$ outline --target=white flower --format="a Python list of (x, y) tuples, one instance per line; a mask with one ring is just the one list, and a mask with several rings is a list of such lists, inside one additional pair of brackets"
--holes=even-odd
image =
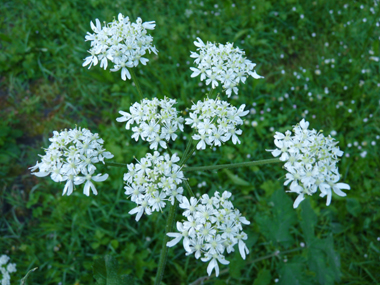
[(331, 200), (332, 194), (331, 189), (339, 196), (343, 197), (347, 196), (345, 192), (341, 191), (342, 189), (349, 190), (350, 190), (350, 186), (348, 184), (344, 183), (335, 183), (339, 181), (340, 177), (340, 175), (330, 175), (330, 176), (326, 178), (326, 183), (323, 183), (323, 187), (321, 184), (319, 187), (321, 191), (320, 197), (323, 197), (327, 195), (327, 200), (326, 205), (329, 206), (331, 202)]
[(149, 206), (147, 201), (146, 200), (138, 199), (136, 202), (137, 205), (139, 205), (135, 208), (129, 211), (129, 213), (130, 215), (137, 214), (136, 217), (136, 221), (139, 221), (142, 216), (144, 212), (148, 215), (152, 214), (151, 213), (151, 210)]
[(238, 244), (239, 252), (244, 260), (249, 251), (244, 241), (248, 237), (242, 230), (242, 224), (250, 224), (232, 204), (229, 200), (231, 193), (225, 190), (221, 197), (217, 191), (211, 199), (206, 193), (198, 200), (192, 196), (189, 201), (185, 196), (179, 206), (184, 210), (182, 215), (186, 217), (187, 221), (182, 222), (177, 222), (177, 227), (178, 233), (167, 233), (167, 236), (174, 238), (166, 244), (169, 248), (179, 243), (183, 238), (183, 245), (187, 255), (194, 254), (196, 259), (200, 258), (204, 262), (210, 262), (207, 268), (207, 272), (210, 276), (214, 269), (217, 277), (219, 273), (218, 262), (225, 265), (230, 263), (224, 257), (225, 250), (228, 253), (234, 251), (233, 246)]
[(0, 280), (0, 284), (4, 285), (8, 285), (12, 284), (10, 282), (11, 278), (10, 277), (10, 273), (13, 273), (17, 271), (16, 268), (16, 264), (12, 263), (10, 263), (7, 265), (6, 265), (10, 259), (7, 255), (1, 255), (0, 258), (0, 276), (2, 276), (2, 279)]
[(88, 32), (85, 38), (87, 41), (91, 41), (91, 49), (88, 51), (91, 55), (85, 58), (83, 66), (89, 65), (90, 69), (92, 65), (96, 66), (100, 60), (100, 67), (106, 69), (108, 65), (108, 59), (115, 65), (110, 71), (115, 72), (121, 70), (121, 77), (123, 80), (132, 79), (128, 68), (136, 67), (140, 63), (144, 65), (150, 60), (144, 57), (147, 51), (157, 54), (157, 49), (152, 45), (153, 37), (148, 34), (146, 30), (153, 30), (155, 27), (155, 22), (153, 21), (143, 23), (141, 18), (137, 18), (136, 23), (131, 23), (129, 17), (125, 17), (119, 13), (118, 18), (102, 27), (99, 20), (96, 18), (96, 26), (91, 22), (91, 27), (94, 33), (92, 34)]
[(1, 266), (7, 263), (10, 259), (7, 255), (1, 255), (0, 258), (0, 266)]
[(181, 168), (175, 163), (179, 161), (179, 157), (175, 154), (171, 156), (167, 154), (163, 155), (156, 151), (152, 154), (149, 153), (137, 163), (128, 165), (128, 173), (124, 174), (124, 180), (126, 184), (125, 189), (125, 194), (131, 197), (131, 201), (136, 203), (137, 207), (133, 209), (128, 213), (133, 214), (137, 214), (136, 221), (140, 219), (144, 212), (149, 215), (154, 211), (161, 211), (166, 205), (166, 200), (174, 204), (176, 198), (181, 203), (183, 200), (183, 188), (179, 186), (184, 178)]
[(263, 78), (262, 76), (257, 75), (256, 71), (253, 70), (256, 65), (245, 57), (245, 52), (238, 48), (234, 48), (232, 43), (220, 44), (217, 45), (209, 42), (205, 45), (199, 37), (194, 43), (199, 53), (193, 52), (192, 51), (190, 57), (195, 58), (194, 62), (197, 66), (196, 68), (190, 67), (193, 72), (190, 77), (194, 77), (201, 75), (200, 79), (202, 81), (206, 79), (206, 85), (212, 84), (210, 85), (214, 90), (220, 83), (226, 91), (227, 96), (230, 98), (232, 91), (238, 95), (238, 88), (237, 86), (240, 82), (245, 83), (247, 76), (251, 76), (256, 79)]
[(177, 136), (175, 133), (179, 128), (183, 132), (183, 117), (178, 116), (178, 112), (173, 105), (176, 104), (176, 100), (167, 98), (165, 98), (160, 100), (156, 98), (151, 100), (143, 99), (140, 103), (136, 102), (130, 108), (130, 113), (122, 111), (118, 112), (123, 116), (116, 119), (119, 122), (126, 122), (126, 129), (130, 129), (132, 125), (137, 124), (137, 126), (132, 127), (133, 134), (132, 136), (137, 142), (139, 138), (150, 143), (150, 149), (157, 150), (158, 147), (167, 148), (167, 142), (176, 140)]
[(277, 148), (271, 151), (273, 156), (277, 157), (280, 156), (280, 160), (285, 162), (284, 168), (288, 171), (284, 185), (288, 185), (291, 181), (289, 192), (293, 192), (298, 194), (293, 206), (295, 209), (305, 199), (305, 195), (313, 195), (319, 188), (321, 197), (327, 196), (326, 206), (330, 205), (332, 196), (332, 189), (338, 196), (347, 196), (341, 189), (349, 190), (350, 186), (345, 183), (337, 183), (340, 177), (337, 163), (344, 152), (336, 146), (338, 143), (330, 135), (327, 137), (313, 129), (309, 131), (309, 122), (302, 119), (300, 123), (293, 128), (294, 135), (288, 130), (284, 134), (276, 132), (274, 141)]
[(86, 169), (83, 169), (82, 173), (85, 175), (84, 177), (80, 176), (75, 177), (74, 182), (75, 185), (79, 185), (85, 182), (84, 189), (83, 193), (87, 196), (91, 195), (90, 194), (90, 188), (95, 196), (96, 194), (97, 196), (97, 191), (91, 180), (98, 182), (100, 182), (104, 181), (108, 178), (108, 174), (100, 175), (102, 174), (97, 174), (96, 176), (92, 176), (92, 173), (93, 175), (95, 169), (91, 169), (88, 173)]
[[(91, 133), (88, 129), (74, 128), (76, 129), (64, 130), (60, 132), (54, 131), (53, 137), (49, 139), (51, 142), (50, 146), (45, 151), (45, 155), (41, 156), (41, 162), (30, 168), (33, 171), (40, 170), (31, 174), (41, 177), (51, 174), (51, 179), (56, 182), (62, 182), (66, 181), (62, 195), (71, 195), (74, 189), (74, 184), (78, 185), (87, 180), (84, 189), (84, 194), (89, 195), (89, 189), (92, 189), (93, 193), (98, 194), (90, 179), (97, 181), (103, 181), (108, 177), (108, 173), (102, 176), (98, 175), (93, 175), (96, 168), (95, 163), (104, 162), (104, 158), (109, 159), (114, 156), (103, 148), (104, 141), (96, 134)], [(80, 173), (85, 175), (90, 178), (81, 177)]]
[(238, 109), (227, 102), (213, 99), (206, 99), (203, 101), (199, 101), (193, 105), (189, 114), (190, 118), (185, 119), (186, 123), (196, 130), (195, 134), (191, 137), (195, 140), (199, 141), (197, 144), (197, 149), (205, 149), (206, 145), (215, 146), (219, 146), (231, 139), (234, 144), (241, 143), (237, 136), (242, 134), (242, 130), (236, 128), (244, 123), (241, 117), (248, 115), (249, 111), (244, 111), (245, 105), (240, 106)]

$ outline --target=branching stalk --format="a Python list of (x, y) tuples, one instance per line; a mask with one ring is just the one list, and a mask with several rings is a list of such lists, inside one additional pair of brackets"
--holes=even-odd
[(143, 94), (141, 90), (140, 86), (138, 82), (137, 77), (133, 68), (129, 68), (131, 69), (128, 69), (131, 75), (133, 82), (134, 82), (138, 92), (139, 96), (142, 101), (143, 98)]
[(229, 164), (214, 165), (195, 167), (186, 167), (182, 168), (182, 171), (186, 172), (187, 171), (205, 171), (223, 169), (229, 169), (242, 167), (255, 166), (268, 164), (282, 162), (277, 158), (271, 158), (273, 159), (269, 159), (254, 161), (237, 163)]
[(184, 180), (184, 183), (185, 187), (189, 193), (191, 197), (195, 197), (195, 195), (190, 186), (187, 180)]
[(178, 202), (175, 198), (175, 202), (174, 205), (170, 205), (169, 214), (167, 222), (165, 228), (165, 234), (163, 242), (162, 250), (161, 251), (159, 263), (155, 281), (154, 285), (160, 285), (163, 276), (166, 263), (167, 259), (168, 248), (166, 245), (169, 239), (167, 235), (167, 233), (171, 232), (173, 227), (175, 218), (175, 214), (178, 203)]

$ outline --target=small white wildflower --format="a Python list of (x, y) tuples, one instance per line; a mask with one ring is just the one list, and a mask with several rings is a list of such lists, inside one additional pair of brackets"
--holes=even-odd
[[(176, 104), (176, 100), (167, 98), (165, 98), (160, 100), (156, 98), (151, 99), (153, 100), (143, 99), (140, 103), (136, 102), (130, 108), (130, 113), (122, 111), (118, 112), (123, 116), (116, 119), (119, 122), (126, 122), (126, 129), (132, 128), (133, 133), (132, 138), (138, 141), (141, 137), (141, 139), (150, 143), (150, 148), (157, 150), (158, 147), (167, 148), (166, 142), (175, 141), (177, 137), (178, 130), (183, 131), (183, 117), (178, 116), (178, 112), (173, 105)], [(131, 126), (136, 124), (136, 126)]]
[(0, 280), (0, 284), (4, 285), (8, 285), (12, 284), (10, 282), (11, 278), (10, 277), (10, 273), (13, 273), (17, 271), (16, 268), (16, 264), (12, 263), (8, 263), (8, 261), (11, 259), (6, 255), (1, 255), (0, 258), (0, 276), (2, 276), (2, 279)]
[(88, 66), (97, 65), (100, 61), (100, 67), (106, 70), (108, 66), (108, 59), (115, 65), (110, 71), (115, 72), (121, 70), (121, 78), (124, 80), (132, 78), (128, 69), (138, 66), (140, 64), (146, 65), (149, 60), (143, 56), (148, 52), (157, 54), (157, 49), (152, 45), (153, 37), (147, 34), (147, 30), (153, 30), (156, 25), (154, 21), (146, 22), (142, 22), (141, 18), (137, 18), (135, 23), (130, 22), (129, 17), (124, 17), (120, 12), (118, 18), (102, 27), (101, 22), (96, 18), (95, 25), (91, 21), (91, 27), (94, 33), (92, 34), (88, 32), (85, 37), (86, 41), (91, 41), (91, 49), (88, 51), (91, 55), (85, 58), (82, 66)]
[(161, 155), (158, 151), (154, 151), (153, 155), (149, 153), (137, 163), (128, 165), (128, 173), (124, 174), (124, 180), (126, 184), (125, 189), (125, 193), (137, 206), (130, 211), (129, 214), (136, 214), (136, 222), (140, 219), (145, 212), (148, 215), (155, 211), (161, 211), (166, 205), (167, 201), (174, 205), (175, 199), (182, 203), (183, 195), (183, 188), (179, 186), (184, 178), (181, 168), (176, 163), (181, 159), (175, 154), (171, 156), (168, 154)]
[(280, 160), (285, 162), (284, 168), (288, 171), (284, 185), (290, 185), (288, 192), (296, 192), (298, 195), (292, 207), (297, 208), (300, 202), (305, 199), (305, 195), (313, 195), (319, 188), (321, 197), (327, 196), (327, 206), (331, 204), (332, 190), (339, 196), (347, 196), (341, 189), (349, 190), (350, 186), (345, 183), (338, 183), (340, 176), (337, 165), (338, 160), (344, 153), (336, 146), (338, 143), (331, 136), (325, 137), (322, 133), (308, 129), (309, 123), (303, 119), (293, 129), (294, 136), (288, 129), (284, 134), (276, 132), (274, 143), (278, 147), (271, 151), (273, 156), (279, 157)]
[(206, 85), (210, 84), (214, 90), (220, 83), (225, 90), (228, 97), (231, 96), (232, 91), (236, 94), (238, 94), (238, 85), (240, 82), (244, 83), (249, 75), (256, 79), (262, 78), (264, 77), (258, 75), (254, 69), (256, 65), (245, 57), (244, 58), (245, 52), (238, 48), (234, 48), (232, 43), (220, 44), (217, 45), (209, 42), (206, 44), (199, 38), (194, 43), (199, 53), (191, 52), (190, 57), (194, 58), (194, 62), (198, 67), (189, 67), (193, 72), (190, 77), (195, 77), (199, 75), (201, 81), (206, 80)]
[(238, 126), (243, 124), (243, 121), (241, 117), (246, 116), (249, 112), (249, 110), (244, 110), (245, 105), (241, 105), (239, 109), (230, 105), (228, 102), (217, 100), (207, 98), (203, 101), (199, 101), (191, 107), (191, 111), (188, 116), (191, 118), (186, 118), (186, 124), (189, 125), (196, 130), (195, 134), (193, 135), (193, 139), (199, 141), (197, 145), (197, 149), (205, 149), (206, 145), (215, 146), (221, 146), (221, 144), (226, 142), (231, 139), (234, 144), (241, 143), (237, 136), (242, 134), (242, 130), (237, 128)]
[(230, 263), (224, 257), (225, 252), (230, 253), (235, 251), (234, 246), (238, 244), (239, 253), (244, 260), (249, 252), (249, 250), (244, 241), (249, 237), (242, 230), (242, 225), (249, 225), (250, 223), (246, 218), (242, 216), (239, 210), (235, 209), (230, 199), (232, 194), (225, 190), (220, 197), (219, 192), (215, 192), (213, 197), (209, 197), (208, 194), (203, 194), (199, 200), (192, 196), (190, 201), (184, 196), (182, 205), (180, 203), (180, 208), (184, 209), (183, 215), (187, 220), (182, 223), (177, 221), (177, 233), (168, 233), (167, 235), (173, 239), (167, 243), (167, 247), (172, 247), (183, 240), (183, 246), (187, 255), (194, 254), (195, 258), (200, 259), (204, 262), (209, 262), (207, 272), (210, 277), (214, 269), (217, 277), (219, 274), (219, 263), (226, 265)]
[[(99, 174), (95, 176), (93, 174), (96, 169), (95, 164), (101, 162), (104, 164), (104, 158), (109, 159), (114, 156), (103, 148), (103, 141), (97, 133), (93, 134), (88, 129), (74, 128), (76, 129), (62, 130), (61, 132), (53, 131), (53, 137), (49, 139), (51, 143), (45, 151), (45, 155), (41, 156), (41, 162), (37, 162), (35, 166), (28, 168), (33, 171), (40, 170), (37, 172), (31, 172), (38, 177), (44, 177), (50, 175), (51, 179), (56, 182), (62, 182), (66, 181), (62, 195), (70, 195), (74, 189), (74, 184), (78, 185), (87, 180), (84, 188), (84, 192), (88, 197), (90, 187), (95, 195), (97, 194), (95, 187), (90, 180), (100, 182), (108, 179), (108, 174), (103, 175)], [(81, 173), (85, 176), (80, 176)]]

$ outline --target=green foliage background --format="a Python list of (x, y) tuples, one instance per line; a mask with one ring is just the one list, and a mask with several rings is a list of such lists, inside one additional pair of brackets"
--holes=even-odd
[[(262, 1), (140, 1), (16, 0), (0, 2), (0, 27), (0, 254), (8, 254), (19, 270), (12, 277), (12, 284), (16, 284), (31, 268), (38, 267), (28, 278), (28, 284), (93, 284), (92, 267), (93, 261), (109, 254), (118, 260), (122, 273), (136, 276), (136, 284), (151, 284), (155, 277), (167, 212), (145, 216), (137, 223), (127, 212), (134, 206), (124, 195), (122, 179), (123, 169), (116, 168), (102, 169), (110, 174), (111, 179), (98, 185), (99, 195), (87, 197), (78, 191), (68, 197), (61, 197), (63, 186), (46, 179), (31, 176), (27, 168), (35, 164), (53, 131), (78, 126), (87, 127), (101, 135), (108, 150), (115, 154), (115, 161), (129, 163), (145, 154), (148, 148), (146, 143), (132, 141), (123, 124), (115, 122), (119, 110), (126, 110), (138, 97), (133, 84), (120, 80), (120, 74), (102, 70), (98, 66), (89, 70), (81, 66), (90, 44), (83, 41), (91, 20), (111, 21), (120, 11), (134, 21), (139, 15), (145, 21), (156, 20), (157, 26), (152, 33), (159, 56), (150, 55), (148, 65), (136, 68), (145, 97), (172, 97), (179, 101), (177, 107), (184, 111), (207, 91), (198, 78), (190, 79), (191, 51), (195, 51), (194, 40), (199, 35), (204, 41), (231, 42), (245, 50), (248, 58), (258, 64), (257, 71), (266, 78), (259, 80), (248, 79), (239, 89), (239, 95), (228, 100), (235, 105), (247, 104), (247, 108), (253, 108), (243, 129), (240, 146), (229, 143), (215, 151), (208, 149), (189, 160), (188, 165), (207, 165), (270, 158), (274, 131), (285, 131), (305, 117), (313, 128), (329, 133), (334, 130), (342, 148), (346, 154), (339, 165), (343, 181), (351, 185), (347, 198), (335, 197), (329, 207), (316, 195), (304, 201), (296, 211), (291, 207), (295, 196), (284, 191), (283, 180), (285, 173), (278, 164), (240, 169), (229, 172), (189, 173), (190, 185), (201, 194), (227, 189), (235, 195), (234, 203), (252, 223), (246, 229), (250, 254), (244, 262), (238, 254), (229, 255), (230, 267), (223, 266), (221, 277), (204, 280), (205, 284), (315, 284), (375, 284), (380, 282), (380, 210), (379, 140), (380, 130), (379, 105), (380, 78), (378, 61), (370, 60), (371, 56), (380, 56), (379, 7), (374, 1), (296, 0)], [(186, 255), (180, 245), (170, 250), (164, 278), (165, 284), (188, 284), (206, 275), (207, 264)], [(174, 146), (181, 153), (185, 145), (184, 140), (177, 140)]]

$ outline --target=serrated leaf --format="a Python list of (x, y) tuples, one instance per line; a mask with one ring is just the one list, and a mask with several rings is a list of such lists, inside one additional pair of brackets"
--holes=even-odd
[(315, 272), (317, 280), (319, 284), (333, 284), (340, 281), (340, 260), (339, 256), (335, 251), (333, 247), (333, 240), (331, 235), (325, 239), (315, 239), (309, 247), (308, 257), (308, 261), (309, 269)]
[(93, 268), (93, 276), (96, 281), (95, 285), (124, 285), (131, 284), (131, 277), (133, 282), (133, 277), (125, 275), (118, 275), (119, 268), (117, 260), (113, 256), (106, 255), (104, 258), (98, 259), (94, 261)]
[(267, 285), (271, 283), (271, 278), (272, 278), (269, 270), (265, 269), (263, 269), (259, 271), (258, 275), (253, 284), (254, 285)]
[(292, 244), (294, 239), (290, 233), (290, 227), (294, 225), (297, 220), (295, 212), (292, 206), (292, 202), (290, 198), (285, 194), (283, 190), (277, 190), (272, 196), (269, 203), (273, 206), (270, 217), (266, 214), (256, 213), (255, 219), (260, 228), (260, 232), (268, 239), (274, 243), (281, 243), (284, 247), (288, 247)]
[(314, 230), (315, 226), (317, 222), (317, 217), (314, 211), (311, 207), (309, 198), (307, 199), (301, 203), (302, 215), (301, 213), (302, 219), (300, 223), (304, 234), (305, 240), (307, 244), (308, 245), (312, 243), (315, 237)]
[(302, 272), (304, 271), (304, 267), (303, 264), (299, 263), (288, 263), (284, 264), (280, 271), (279, 285), (290, 285), (288, 284), (297, 285), (310, 284), (303, 279)]

